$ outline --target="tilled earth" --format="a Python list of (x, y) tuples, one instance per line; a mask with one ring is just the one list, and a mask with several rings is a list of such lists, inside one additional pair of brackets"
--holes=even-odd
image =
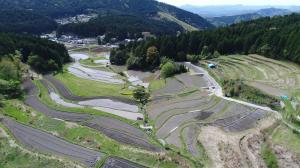
[(26, 97), (25, 104), (26, 104), (50, 117), (55, 118), (61, 119), (66, 121), (77, 122), (82, 125), (95, 129), (103, 133), (109, 137), (119, 142), (143, 148), (148, 150), (155, 151), (159, 151), (161, 149), (151, 144), (148, 136), (142, 131), (130, 125), (119, 120), (106, 117), (89, 115), (88, 114), (74, 113), (67, 112), (55, 110), (50, 108), (42, 103), (40, 101), (37, 97), (37, 93), (38, 93), (37, 89), (33, 83), (29, 79), (22, 85), (27, 92), (29, 96)]
[[(204, 125), (209, 125), (218, 127), (227, 132), (241, 132), (255, 127), (258, 121), (266, 117), (269, 112), (226, 100), (213, 96), (208, 95), (207, 91), (203, 90), (202, 88), (208, 85), (202, 76), (194, 76), (187, 74), (181, 74), (167, 81), (166, 87), (159, 90), (153, 93), (154, 100), (148, 105), (147, 110), (150, 118), (155, 121), (156, 132), (156, 136), (160, 139), (164, 140), (166, 143), (174, 145), (180, 148), (184, 147), (195, 157), (199, 156), (199, 148), (197, 142), (197, 138), (199, 134), (199, 129)], [(200, 90), (183, 96), (176, 96), (174, 94), (184, 90), (190, 90), (195, 88)], [(172, 94), (174, 95), (170, 97), (161, 97), (158, 102), (156, 97)], [(224, 150), (230, 149), (225, 146)]]
[(144, 166), (140, 165), (137, 164), (121, 158), (115, 157), (109, 157), (105, 162), (103, 166), (101, 167), (104, 168), (145, 168)]
[(12, 120), (5, 118), (3, 121), (4, 125), (8, 128), (17, 140), (28, 148), (32, 150), (47, 154), (51, 154), (56, 155), (76, 161), (81, 163), (87, 166), (92, 167), (100, 160), (103, 155), (102, 153), (98, 152), (76, 145), (67, 142), (50, 134), (44, 132), (24, 125), (18, 123)]

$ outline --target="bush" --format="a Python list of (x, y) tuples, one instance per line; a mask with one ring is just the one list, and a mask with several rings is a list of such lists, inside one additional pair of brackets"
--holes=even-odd
[(172, 61), (170, 61), (166, 63), (162, 66), (161, 70), (161, 74), (163, 78), (166, 78), (174, 76), (174, 75), (187, 72), (188, 70), (185, 65), (181, 64), (177, 64)]
[(0, 94), (4, 96), (6, 98), (16, 98), (20, 97), (22, 93), (21, 88), (20, 82), (18, 81), (11, 80), (9, 81), (4, 80), (0, 79)]
[(176, 68), (175, 64), (171, 62), (167, 62), (167, 63), (163, 65), (161, 70), (161, 74), (163, 78), (167, 78), (173, 76), (175, 74)]
[(130, 56), (128, 60), (127, 61), (127, 68), (130, 69), (143, 69), (143, 59), (139, 57)]
[(200, 61), (200, 56), (198, 55), (187, 55), (187, 60), (190, 62), (194, 63), (198, 63), (199, 59)]
[(276, 108), (279, 107), (279, 100), (269, 95), (268, 95), (257, 89), (247, 85), (241, 80), (225, 80), (221, 81), (221, 85), (222, 84), (225, 96), (230, 97), (237, 97), (244, 100), (249, 101), (256, 104), (266, 105), (272, 108)]
[(0, 107), (3, 107), (4, 106), (3, 99), (4, 101), (4, 96), (0, 94)]
[(264, 144), (262, 148), (262, 155), (265, 162), (268, 168), (278, 168), (279, 166), (278, 167), (278, 162), (276, 157), (272, 150), (270, 149), (268, 145)]

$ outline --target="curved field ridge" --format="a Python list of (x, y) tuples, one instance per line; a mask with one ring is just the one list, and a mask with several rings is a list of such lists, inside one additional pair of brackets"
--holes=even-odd
[(124, 102), (115, 101), (108, 99), (97, 99), (91, 100), (81, 101), (77, 103), (73, 103), (65, 102), (59, 95), (55, 93), (56, 90), (51, 87), (45, 80), (41, 80), (41, 83), (47, 88), (49, 93), (52, 100), (61, 105), (65, 107), (70, 107), (79, 108), (90, 107), (95, 109), (98, 110), (112, 114), (125, 118), (132, 120), (137, 120), (137, 118), (143, 118), (143, 114), (139, 113), (138, 112), (138, 108), (136, 105), (124, 103)]
[(87, 97), (79, 96), (72, 94), (72, 93), (63, 83), (56, 79), (51, 75), (47, 75), (43, 77), (54, 86), (58, 91), (61, 96), (66, 99), (73, 101), (84, 101), (98, 99), (109, 99), (115, 101), (117, 101), (129, 104), (135, 105), (137, 103), (132, 100), (124, 98), (116, 97), (99, 96)]
[(104, 168), (147, 168), (145, 167), (137, 164), (121, 158), (115, 157), (109, 157), (105, 162), (103, 166), (101, 167)]
[(261, 90), (269, 94), (276, 96), (288, 95), (290, 93), (294, 92), (294, 90), (300, 89), (300, 66), (294, 63), (285, 61), (280, 61), (271, 59), (257, 55), (250, 55), (246, 56), (238, 55), (233, 55), (231, 56), (225, 56), (221, 57), (211, 60), (202, 62), (203, 66), (207, 66), (205, 65), (210, 62), (217, 64), (217, 68), (208, 70), (218, 79), (224, 78), (235, 79), (242, 79), (248, 82), (248, 84)]
[(85, 59), (89, 58), (87, 55), (83, 54), (70, 54), (70, 55), (74, 60), (75, 58), (75, 63), (69, 67), (68, 66), (68, 71), (72, 74), (78, 77), (85, 79), (99, 81), (107, 83), (116, 84), (123, 84), (126, 83), (122, 80), (117, 78), (118, 74), (110, 72), (103, 71), (94, 69), (87, 68), (81, 65), (79, 62), (80, 59)]
[[(196, 74), (181, 74), (167, 80), (166, 86), (158, 91), (154, 92), (155, 101), (150, 102), (147, 108), (148, 113), (150, 118), (155, 121), (156, 135), (159, 139), (163, 140), (167, 143), (189, 152), (195, 158), (201, 157), (203, 153), (197, 139), (198, 137), (200, 128), (204, 125), (212, 125), (220, 128), (227, 132), (241, 132), (255, 127), (257, 122), (258, 121), (266, 117), (269, 112), (260, 107), (241, 101), (228, 99), (223, 97), (221, 87), (213, 80), (211, 78), (206, 71), (194, 65), (188, 63), (184, 63)], [(188, 94), (184, 94), (181, 96), (175, 94), (176, 92), (184, 90), (191, 90), (191, 88), (196, 88), (199, 90)], [(162, 95), (167, 93), (173, 96), (157, 99), (158, 95)], [(210, 96), (209, 92), (215, 93), (215, 96)], [(215, 86), (212, 90), (209, 87)], [(208, 90), (202, 90), (206, 88), (209, 88)], [(234, 67), (234, 69), (238, 69), (238, 67)]]
[(77, 122), (82, 125), (95, 129), (103, 133), (107, 136), (119, 142), (123, 143), (142, 148), (153, 151), (159, 151), (161, 149), (151, 144), (149, 138), (143, 131), (128, 124), (119, 120), (106, 117), (89, 115), (90, 114), (73, 113), (65, 112), (52, 109), (40, 102), (41, 101), (37, 98), (38, 92), (36, 87), (31, 80), (27, 80), (23, 85), (24, 88), (28, 95), (26, 98), (25, 103), (34, 109), (41, 112), (50, 117), (55, 118), (61, 119), (66, 121)]
[(102, 153), (98, 152), (76, 145), (67, 142), (50, 134), (44, 132), (18, 123), (9, 119), (4, 119), (3, 122), (5, 126), (9, 129), (17, 140), (24, 145), (32, 150), (34, 150), (43, 153), (55, 155), (73, 160), (81, 163), (89, 167), (94, 167), (96, 163), (100, 160), (103, 155)]

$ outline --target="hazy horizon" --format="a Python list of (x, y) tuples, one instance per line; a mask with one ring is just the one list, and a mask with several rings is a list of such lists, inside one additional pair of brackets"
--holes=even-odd
[(196, 6), (228, 6), (235, 5), (254, 6), (298, 6), (300, 5), (300, 1), (290, 0), (285, 0), (284, 4), (282, 4), (282, 0), (267, 0), (263, 1), (259, 0), (213, 0), (215, 1), (209, 0), (184, 0), (186, 1), (178, 0), (158, 0), (158, 1), (166, 3), (177, 6), (191, 5)]

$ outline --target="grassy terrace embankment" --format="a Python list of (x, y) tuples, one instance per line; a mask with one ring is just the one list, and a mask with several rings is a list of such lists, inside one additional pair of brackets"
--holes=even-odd
[(300, 66), (294, 63), (286, 61), (279, 61), (256, 55), (232, 55), (228, 56), (224, 56), (214, 59), (200, 62), (205, 67), (207, 67), (207, 63), (215, 63), (218, 67), (214, 69), (209, 69), (209, 71), (213, 76), (213, 77), (219, 81), (223, 79), (240, 79), (244, 80), (247, 84), (261, 90), (266, 93), (275, 96), (288, 95), (292, 95), (296, 91), (300, 89)]
[[(184, 162), (183, 159), (171, 153), (164, 154), (166, 158), (171, 158), (171, 160), (165, 160), (159, 161), (160, 156), (157, 154), (127, 146), (119, 143), (92, 129), (85, 127), (83, 127), (77, 124), (55, 119), (50, 118), (46, 116), (39, 112), (35, 111), (30, 108), (26, 106), (21, 102), (17, 100), (5, 101), (5, 105), (6, 104), (1, 112), (2, 114), (12, 118), (21, 123), (44, 131), (61, 138), (69, 142), (83, 146), (94, 150), (103, 152), (108, 156), (116, 156), (130, 160), (141, 164), (147, 166), (154, 167), (152, 166), (165, 167), (179, 167), (175, 162), (176, 159), (179, 162)], [(53, 164), (57, 164), (54, 161)]]
[(64, 73), (60, 73), (56, 75), (55, 74), (55, 78), (62, 82), (65, 86), (67, 86), (70, 91), (75, 95), (82, 96), (100, 96), (117, 97), (121, 97), (131, 99), (133, 99), (131, 94), (130, 93), (127, 88), (127, 84), (121, 85), (113, 84), (109, 84), (101, 82), (93, 81), (80, 78), (77, 77), (69, 73), (65, 72)]
[(1, 123), (0, 126), (0, 156), (1, 154), (0, 163), (0, 167), (17, 167), (21, 165), (24, 167), (39, 167), (41, 166), (46, 168), (59, 167), (65, 167), (72, 166), (68, 163), (66, 163), (55, 158), (36, 153), (33, 153), (23, 148), (22, 146), (18, 145), (12, 137), (13, 136), (7, 132), (9, 132)]

